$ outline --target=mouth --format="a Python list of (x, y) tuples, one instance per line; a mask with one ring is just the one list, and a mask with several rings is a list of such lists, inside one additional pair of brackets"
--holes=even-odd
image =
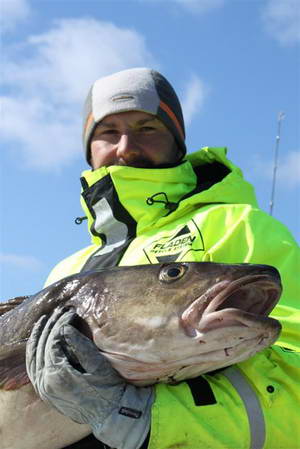
[(129, 166), (135, 168), (154, 168), (154, 166), (152, 162), (144, 158), (137, 158), (127, 161), (123, 160), (125, 159), (118, 159), (114, 165), (123, 166)]
[(281, 285), (266, 275), (253, 275), (251, 276), (246, 276), (238, 280), (232, 282), (222, 291), (216, 296), (206, 309), (206, 313), (222, 310), (230, 308), (234, 308), (257, 315), (267, 316), (278, 302), (281, 292)]
[(193, 334), (197, 328), (197, 332), (206, 332), (217, 328), (224, 327), (241, 325), (250, 326), (255, 322), (263, 322), (267, 320), (275, 321), (268, 317), (268, 315), (279, 300), (281, 292), (281, 287), (280, 282), (265, 274), (259, 275), (249, 275), (234, 281), (221, 281), (215, 285), (194, 301), (182, 315), (182, 321), (188, 335)]

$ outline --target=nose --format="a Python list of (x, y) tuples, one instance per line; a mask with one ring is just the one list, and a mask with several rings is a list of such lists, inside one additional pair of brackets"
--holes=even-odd
[(136, 158), (137, 155), (139, 155), (140, 151), (138, 147), (137, 143), (132, 133), (128, 131), (123, 133), (122, 134), (118, 142), (117, 147), (117, 157), (122, 159), (126, 162), (128, 162), (132, 159)]

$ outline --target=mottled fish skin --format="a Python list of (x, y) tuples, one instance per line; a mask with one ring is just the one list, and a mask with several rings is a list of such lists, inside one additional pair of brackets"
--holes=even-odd
[(59, 305), (73, 307), (81, 318), (78, 327), (90, 336), (124, 378), (138, 385), (148, 385), (159, 381), (174, 382), (238, 362), (247, 358), (271, 344), (277, 339), (280, 331), (280, 323), (267, 316), (278, 301), (281, 293), (280, 278), (276, 268), (264, 265), (240, 264), (234, 265), (204, 262), (191, 262), (111, 268), (107, 270), (78, 274), (59, 281), (27, 299), (0, 317), (0, 387), (9, 390), (16, 389), (29, 382), (25, 368), (25, 345), (34, 324), (41, 315), (50, 313)]

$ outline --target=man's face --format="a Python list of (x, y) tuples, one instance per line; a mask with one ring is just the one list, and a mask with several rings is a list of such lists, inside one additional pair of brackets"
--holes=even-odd
[(91, 165), (94, 170), (102, 166), (121, 165), (143, 168), (153, 168), (162, 165), (176, 163), (180, 158), (182, 154), (176, 144), (174, 137), (161, 121), (154, 116), (147, 113), (136, 111), (130, 111), (110, 115), (106, 117), (97, 125), (92, 136), (91, 143)]

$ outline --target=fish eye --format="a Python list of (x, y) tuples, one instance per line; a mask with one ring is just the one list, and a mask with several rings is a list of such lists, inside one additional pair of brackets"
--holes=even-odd
[(183, 264), (172, 264), (170, 265), (164, 266), (161, 270), (159, 274), (159, 279), (160, 281), (168, 283), (176, 281), (182, 277), (185, 273), (187, 269), (187, 266)]

